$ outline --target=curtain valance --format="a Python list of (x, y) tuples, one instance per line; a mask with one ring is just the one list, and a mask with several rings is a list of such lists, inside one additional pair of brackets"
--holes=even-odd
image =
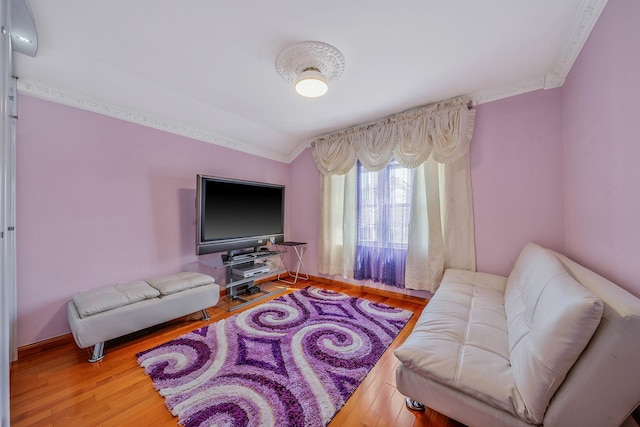
[(325, 175), (343, 175), (353, 168), (358, 159), (368, 169), (374, 171), (383, 169), (394, 156), (403, 167), (414, 168), (425, 162), (431, 154), (437, 163), (451, 163), (462, 157), (468, 150), (474, 126), (475, 110), (470, 108), (471, 102), (466, 98), (458, 98), (446, 102), (420, 107), (382, 119), (374, 123), (352, 127), (315, 139), (311, 144), (314, 160), (320, 172)]

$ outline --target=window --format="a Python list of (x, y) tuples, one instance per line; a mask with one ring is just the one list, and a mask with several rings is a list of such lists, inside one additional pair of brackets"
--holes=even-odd
[(413, 169), (406, 169), (393, 159), (385, 169), (373, 172), (366, 169), (358, 161), (357, 172), (357, 186), (358, 190), (357, 211), (356, 254), (353, 278), (361, 280), (368, 279), (403, 288), (406, 260), (412, 191)]

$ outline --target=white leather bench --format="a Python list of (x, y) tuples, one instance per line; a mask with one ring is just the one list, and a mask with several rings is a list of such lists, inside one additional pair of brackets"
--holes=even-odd
[(206, 308), (215, 306), (219, 299), (220, 288), (209, 275), (193, 272), (182, 272), (177, 274), (78, 292), (68, 304), (68, 321), (74, 338), (79, 348), (87, 348), (94, 345), (93, 354), (88, 362), (95, 362), (104, 358), (104, 342), (201, 310), (203, 320), (208, 320)]

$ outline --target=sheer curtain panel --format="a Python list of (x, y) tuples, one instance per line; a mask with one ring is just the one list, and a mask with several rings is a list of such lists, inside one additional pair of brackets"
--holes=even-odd
[(357, 167), (358, 183), (356, 248), (354, 272), (354, 278), (360, 280), (371, 280), (392, 286), (404, 288), (409, 225), (413, 180), (413, 169), (404, 168), (393, 160), (381, 171), (369, 171), (359, 162)]
[(320, 206), (319, 241), (319, 272), (330, 275), (339, 274), (346, 278), (353, 277), (353, 266), (355, 255), (356, 201), (357, 195), (356, 180), (357, 182), (356, 169), (352, 168), (348, 173), (340, 175), (322, 175), (320, 195), (322, 202)]

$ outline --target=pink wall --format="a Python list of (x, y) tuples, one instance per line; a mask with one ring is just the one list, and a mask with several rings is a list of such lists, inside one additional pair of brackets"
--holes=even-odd
[(533, 241), (552, 249), (562, 251), (563, 242), (562, 139), (561, 90), (537, 91), (477, 106), (475, 128), (470, 150), (475, 224), (477, 270), (506, 276), (510, 272), (520, 251), (526, 242)]
[(636, 0), (615, 0), (608, 3), (572, 69), (563, 88), (564, 150), (565, 233), (567, 254), (640, 297), (640, 277), (638, 265), (640, 258), (640, 168), (637, 163), (640, 158), (640, 140), (639, 136), (640, 110), (636, 105), (640, 97), (640, 57), (638, 45), (640, 38), (640, 3)]
[(290, 229), (292, 233), (287, 238), (291, 240), (307, 242), (306, 252), (303, 258), (305, 267), (310, 274), (318, 275), (318, 265), (317, 258), (320, 200), (319, 194), (320, 190), (320, 174), (314, 162), (310, 149), (306, 149), (291, 163), (290, 168), (292, 182), (287, 191), (287, 197), (291, 207)]
[(195, 174), (200, 173), (284, 184), (289, 184), (289, 169), (287, 165), (100, 115), (20, 95), (19, 106), (17, 199), (18, 293), (18, 345), (28, 344), (69, 332), (66, 314), (66, 303), (76, 291), (180, 271), (184, 265), (195, 261)]

